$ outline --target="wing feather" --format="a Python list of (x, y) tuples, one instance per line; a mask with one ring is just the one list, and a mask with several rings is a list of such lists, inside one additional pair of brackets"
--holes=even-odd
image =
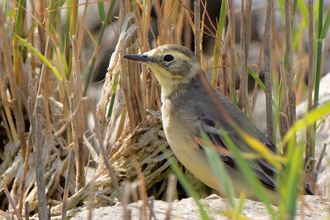
[[(216, 122), (208, 118), (202, 117), (204, 118), (199, 118), (200, 124), (200, 128), (206, 133), (208, 137), (215, 146), (219, 148), (218, 153), (222, 161), (227, 165), (233, 168), (237, 167), (234, 159), (231, 155), (220, 153), (225, 151), (220, 149), (222, 148), (228, 151), (228, 147), (224, 143), (220, 133), (217, 126)], [(275, 190), (275, 183), (274, 179), (275, 169), (264, 159), (249, 159), (249, 164), (256, 174), (258, 178), (264, 186), (271, 190)], [(237, 144), (240, 149), (245, 149), (250, 148), (250, 152), (253, 151), (248, 145), (247, 143), (242, 140), (233, 140), (235, 144)], [(226, 133), (233, 139), (233, 135), (230, 132)], [(247, 145), (242, 148), (242, 144)], [(268, 144), (271, 142), (267, 141), (266, 143)], [(202, 148), (204, 147), (200, 146)], [(222, 125), (217, 125), (220, 126)]]

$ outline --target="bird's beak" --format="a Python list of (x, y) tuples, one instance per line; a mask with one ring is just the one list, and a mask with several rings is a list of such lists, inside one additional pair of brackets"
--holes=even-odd
[(139, 54), (137, 55), (124, 55), (123, 57), (127, 59), (138, 61), (146, 63), (151, 63), (152, 61), (151, 57), (150, 59), (146, 54)]

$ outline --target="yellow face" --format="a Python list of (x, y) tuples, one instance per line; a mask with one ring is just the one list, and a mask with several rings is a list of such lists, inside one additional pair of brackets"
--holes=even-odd
[(163, 88), (170, 87), (174, 85), (189, 83), (190, 79), (194, 77), (201, 68), (199, 62), (192, 52), (188, 49), (182, 46), (176, 45), (165, 45), (159, 47), (140, 55), (126, 55), (123, 57), (130, 59), (140, 61), (146, 64), (152, 71), (156, 76), (156, 77)]

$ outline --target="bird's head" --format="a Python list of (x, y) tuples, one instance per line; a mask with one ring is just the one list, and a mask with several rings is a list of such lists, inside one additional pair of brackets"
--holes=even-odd
[(155, 75), (162, 87), (162, 96), (166, 96), (177, 90), (179, 90), (189, 83), (191, 79), (195, 77), (198, 73), (198, 71), (202, 70), (200, 63), (192, 51), (187, 48), (179, 45), (170, 44), (161, 46), (142, 54), (134, 55), (125, 55), (124, 58), (142, 62), (146, 64), (152, 71)]

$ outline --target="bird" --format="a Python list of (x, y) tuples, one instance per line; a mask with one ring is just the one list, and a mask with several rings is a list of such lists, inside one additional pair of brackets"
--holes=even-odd
[[(256, 153), (242, 138), (240, 134), (231, 125), (228, 121), (228, 117), (240, 128), (250, 136), (258, 140), (265, 146), (276, 156), (276, 147), (236, 105), (218, 91), (212, 87), (206, 77), (199, 60), (198, 60), (193, 52), (184, 46), (173, 44), (165, 44), (142, 54), (124, 55), (123, 57), (131, 60), (138, 61), (147, 65), (155, 75), (161, 87), (161, 99), (162, 105), (161, 110), (163, 127), (167, 141), (178, 160), (198, 179), (213, 189), (219, 189), (219, 184), (215, 179), (211, 168), (205, 153), (205, 147), (199, 140), (204, 132), (212, 143), (218, 150), (219, 157), (224, 164), (234, 186), (235, 194), (245, 193), (247, 198), (257, 199), (256, 195), (247, 183), (243, 174), (238, 167), (233, 154), (223, 153), (229, 150), (224, 141), (223, 135), (218, 129), (220, 126), (233, 141), (241, 152)], [(277, 199), (275, 175), (277, 171), (268, 161), (262, 158), (249, 159), (249, 164), (273, 201)], [(306, 194), (312, 194), (312, 192), (306, 187)], [(219, 110), (218, 104), (220, 104), (222, 110)], [(210, 92), (214, 94), (213, 98)]]

